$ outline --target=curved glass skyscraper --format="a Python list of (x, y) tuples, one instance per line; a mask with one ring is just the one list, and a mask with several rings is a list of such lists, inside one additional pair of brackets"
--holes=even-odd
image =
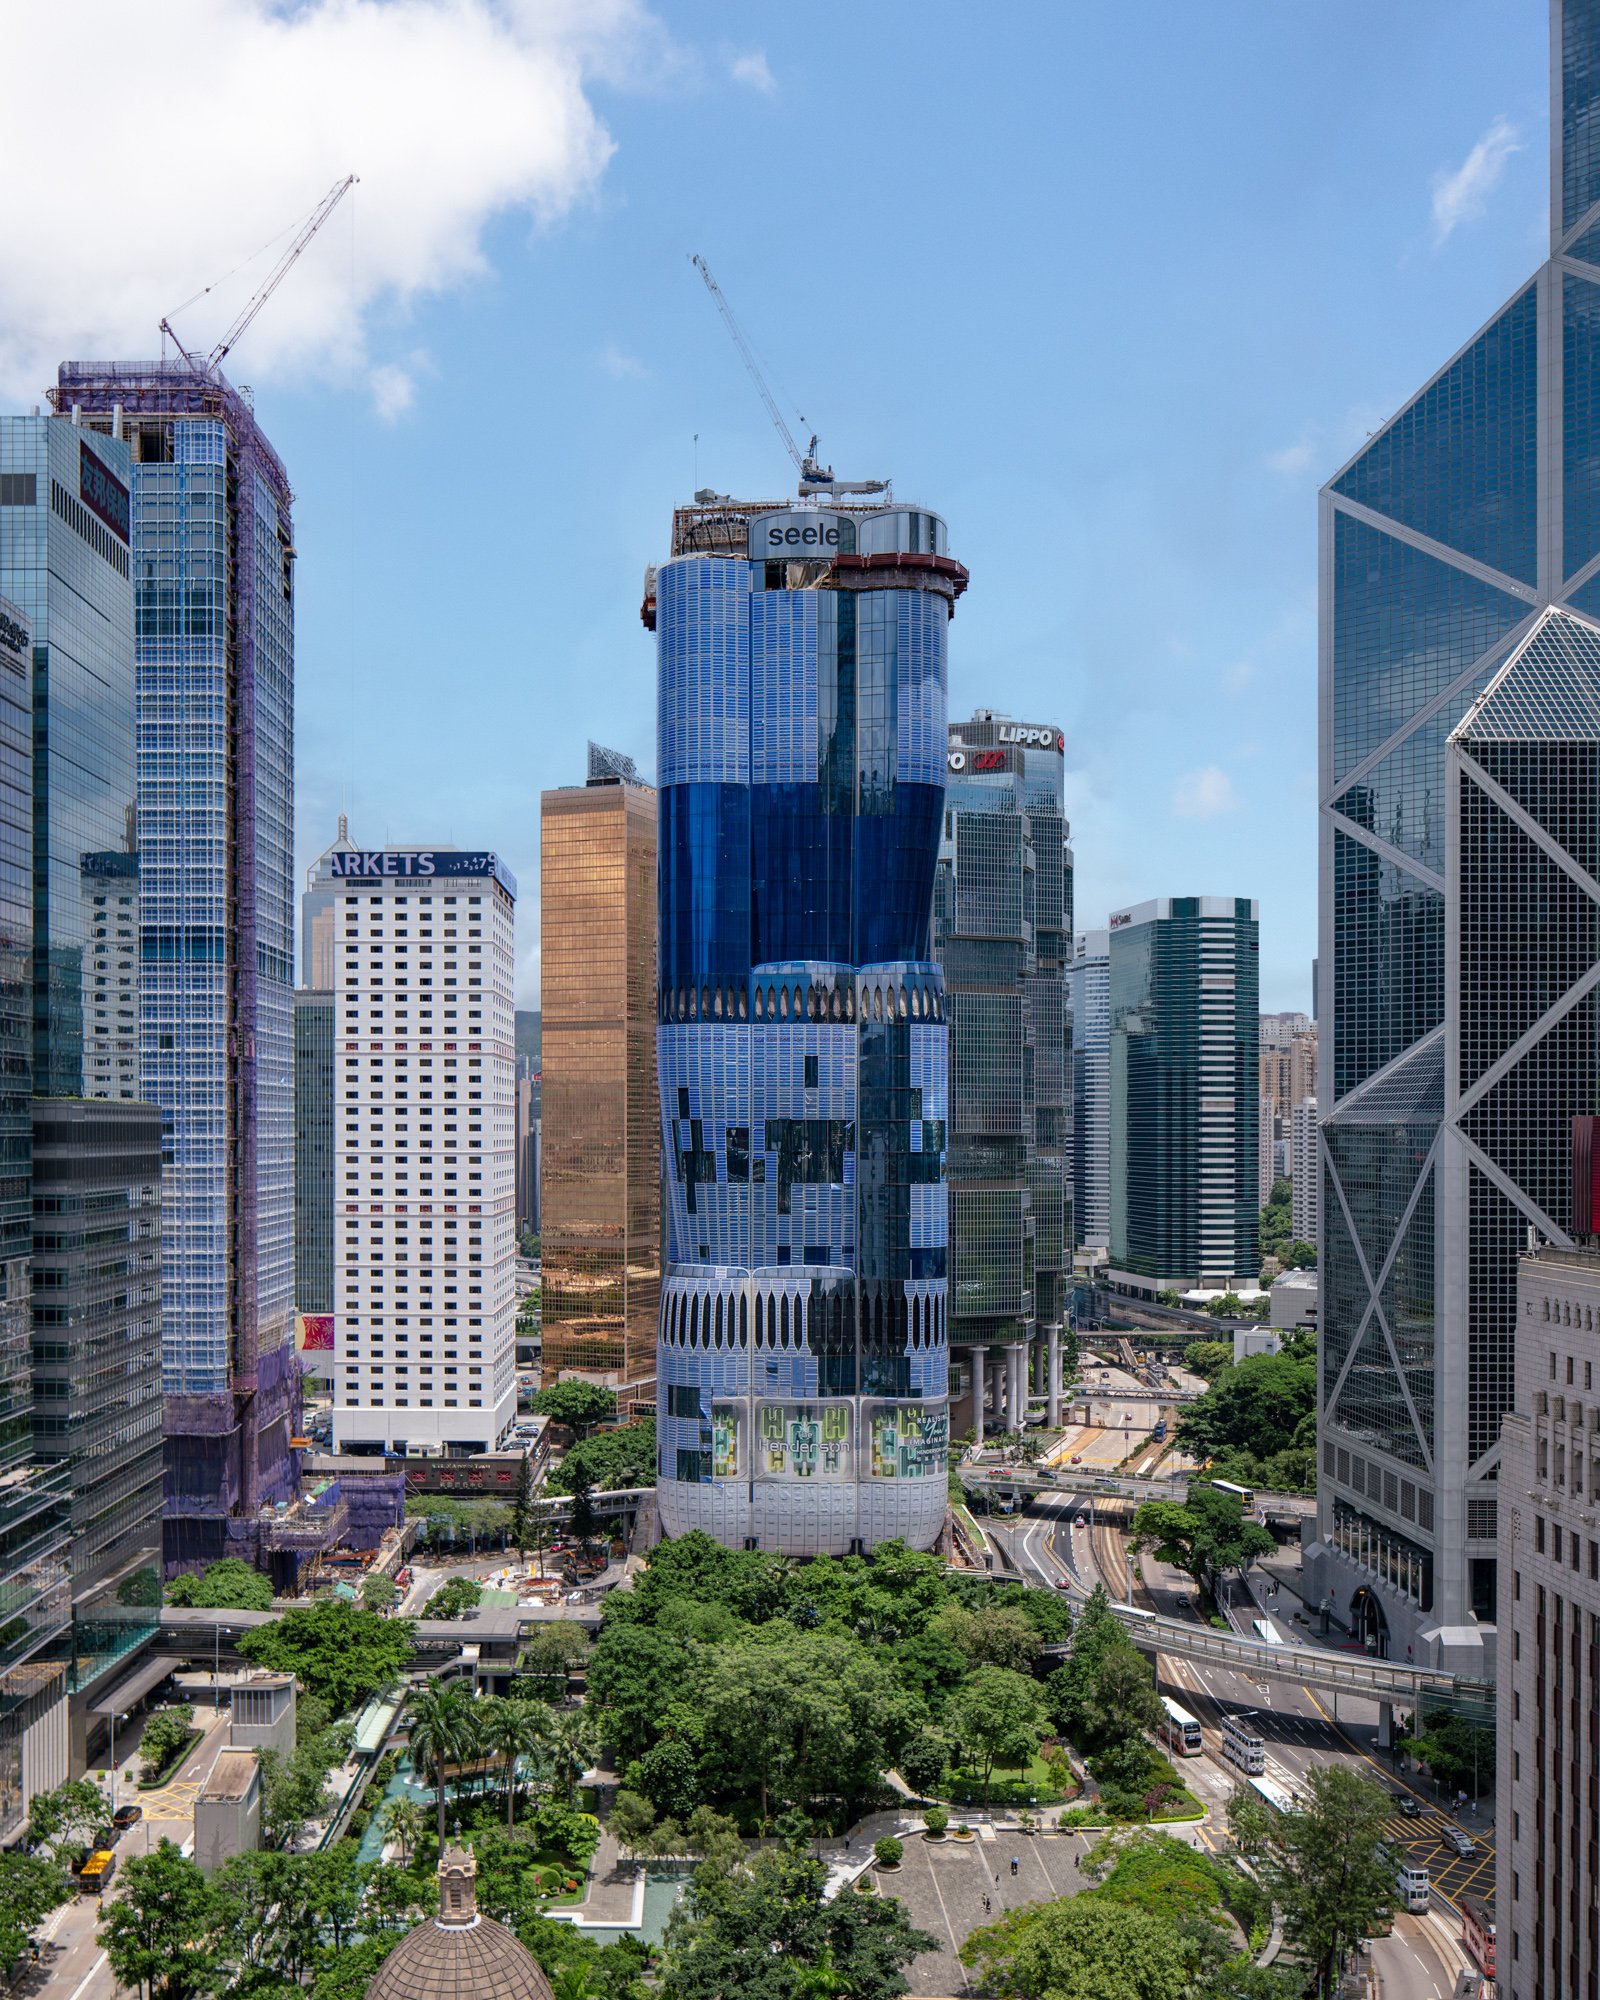
[(668, 1258), (658, 1352), (661, 1522), (670, 1535), (701, 1528), (729, 1544), (840, 1554), (896, 1535), (927, 1548), (945, 1519), (948, 1374), (945, 999), (929, 936), (946, 758), (946, 627), (967, 573), (947, 556), (944, 522), (911, 508), (773, 507), (713, 500), (676, 513), (672, 557), (647, 584), (645, 621), (658, 630), (659, 935), (658, 1068), (666, 1168)]

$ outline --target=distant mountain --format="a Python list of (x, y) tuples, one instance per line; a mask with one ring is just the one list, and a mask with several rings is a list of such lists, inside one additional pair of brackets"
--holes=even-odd
[(541, 1013), (537, 1010), (519, 1010), (515, 1011), (515, 1053), (517, 1057), (527, 1056), (535, 1067), (539, 1065), (541, 1057)]

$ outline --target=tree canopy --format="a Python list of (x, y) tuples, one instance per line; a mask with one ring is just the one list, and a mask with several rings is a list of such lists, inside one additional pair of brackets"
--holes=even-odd
[(273, 1604), (274, 1592), (270, 1579), (236, 1557), (228, 1557), (208, 1566), (203, 1572), (179, 1574), (169, 1582), (166, 1592), (167, 1602), (174, 1605), (237, 1610), (269, 1610)]
[(615, 1393), (602, 1385), (580, 1380), (559, 1381), (539, 1390), (533, 1399), (532, 1410), (581, 1434), (594, 1424), (606, 1421), (615, 1416), (617, 1407)]
[(327, 1701), (335, 1714), (345, 1714), (398, 1679), (410, 1662), (414, 1648), (414, 1625), (407, 1619), (385, 1618), (367, 1609), (332, 1598), (308, 1607), (296, 1607), (274, 1622), (244, 1634), (236, 1641), (239, 1653), (257, 1667), (296, 1674), (305, 1689)]
[(1202, 1583), (1217, 1583), (1230, 1568), (1241, 1572), (1253, 1561), (1272, 1552), (1276, 1545), (1269, 1530), (1244, 1516), (1238, 1496), (1191, 1479), (1185, 1502), (1158, 1500), (1141, 1503), (1134, 1516), (1131, 1548), (1151, 1548), (1159, 1559), (1182, 1569)]
[[(656, 1424), (648, 1418), (582, 1438), (548, 1476), (545, 1484), (552, 1493), (577, 1493), (581, 1487), (604, 1491), (655, 1485), (656, 1475)], [(559, 1384), (557, 1388), (587, 1386), (574, 1384)]]

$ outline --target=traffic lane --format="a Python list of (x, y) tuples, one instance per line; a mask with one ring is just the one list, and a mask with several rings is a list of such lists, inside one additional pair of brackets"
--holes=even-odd
[(1455, 1969), (1427, 1918), (1402, 1914), (1397, 1917), (1391, 1935), (1372, 1941), (1369, 1962), (1381, 1981), (1383, 1993), (1393, 2000), (1449, 2000), (1455, 1988)]

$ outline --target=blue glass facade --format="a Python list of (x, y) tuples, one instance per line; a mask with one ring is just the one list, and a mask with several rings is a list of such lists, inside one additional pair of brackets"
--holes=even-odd
[(930, 953), (930, 914), (943, 799), (946, 627), (965, 574), (942, 553), (943, 527), (933, 517), (890, 510), (850, 518), (800, 509), (794, 520), (844, 522), (846, 554), (831, 562), (771, 562), (751, 553), (767, 530), (761, 508), (726, 517), (716, 546), (699, 548), (681, 526), (657, 580), (659, 787), (659, 1078), (668, 1254), (658, 1355), (661, 1521), (670, 1534), (700, 1527), (731, 1543), (839, 1553), (899, 1534), (928, 1547), (944, 1521), (948, 1388), (946, 1139), (948, 1095), (944, 984)]
[(184, 364), (63, 364), (54, 398), (99, 427), (123, 420), (129, 444), (138, 686), (138, 822), (141, 863), (141, 1093), (163, 1113), (163, 1369), (166, 1405), (165, 1544), (168, 1569), (255, 1549), (261, 1508), (297, 1490), (291, 1447), (298, 1386), (293, 1341), (293, 537), (287, 477), (245, 401), (221, 379)]
[[(1600, 1065), (1589, 1044), (1566, 1046), (1587, 1004), (1562, 999), (1593, 955), (1562, 944), (1577, 933), (1559, 871), (1534, 855), (1551, 808), (1543, 792), (1513, 834), (1480, 799), (1466, 812), (1460, 759), (1484, 733), (1480, 709), (1548, 606), (1600, 617), (1600, 275), (1591, 263), (1600, 240), (1600, 5), (1560, 0), (1553, 10), (1556, 93), (1550, 260), (1323, 491), (1320, 1025), (1322, 1126), (1321, 1549), (1307, 1557), (1313, 1590), (1374, 1644), (1428, 1658), (1426, 1632), (1481, 1630), (1487, 1648), (1495, 1614), (1499, 1423), (1511, 1395), (1515, 1257), (1529, 1227), (1560, 1239), (1565, 1211), (1556, 1128), (1600, 1091)], [(1492, 931), (1478, 911), (1507, 912), (1520, 907)]]

